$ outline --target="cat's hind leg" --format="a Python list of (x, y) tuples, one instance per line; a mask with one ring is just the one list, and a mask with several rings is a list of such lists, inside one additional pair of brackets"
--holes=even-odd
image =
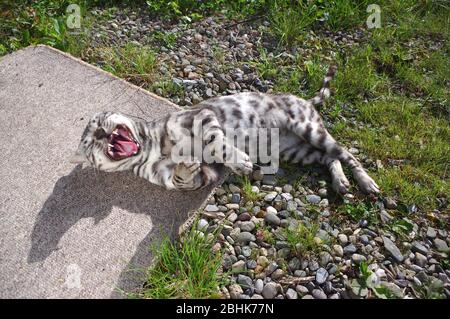
[(341, 162), (336, 158), (330, 157), (323, 151), (319, 150), (304, 142), (300, 142), (285, 150), (281, 155), (284, 160), (294, 163), (300, 163), (303, 165), (308, 165), (317, 162), (327, 167), (330, 173), (332, 181), (332, 187), (335, 192), (342, 194), (347, 194), (350, 184), (342, 168)]
[(340, 160), (343, 164), (348, 165), (351, 169), (354, 177), (362, 191), (366, 193), (379, 193), (379, 188), (375, 181), (370, 177), (356, 158), (336, 141), (328, 132), (325, 128), (317, 113), (315, 121), (303, 122), (304, 123), (299, 122), (292, 125), (292, 131), (304, 140), (316, 148), (323, 151), (327, 156)]

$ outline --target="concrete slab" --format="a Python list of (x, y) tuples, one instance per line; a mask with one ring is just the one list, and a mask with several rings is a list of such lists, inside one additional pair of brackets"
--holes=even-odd
[(190, 212), (201, 207), (212, 189), (188, 193), (166, 191), (128, 173), (101, 173), (70, 164), (68, 160), (76, 147), (87, 120), (95, 111), (116, 110), (151, 119), (158, 118), (178, 109), (175, 105), (79, 60), (49, 47), (38, 46), (27, 48), (4, 57), (0, 61), (0, 127), (2, 131), (0, 165), (0, 298), (106, 298), (123, 296), (121, 291), (131, 291), (143, 283), (142, 275), (135, 271), (149, 265), (152, 259), (149, 248), (152, 243), (157, 243), (163, 234), (175, 234)]

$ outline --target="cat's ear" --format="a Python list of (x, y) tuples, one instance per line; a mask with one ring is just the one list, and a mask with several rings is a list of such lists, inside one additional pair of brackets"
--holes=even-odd
[(83, 153), (78, 150), (72, 155), (72, 156), (69, 160), (70, 163), (77, 164), (81, 164), (87, 162), (87, 158), (86, 157)]

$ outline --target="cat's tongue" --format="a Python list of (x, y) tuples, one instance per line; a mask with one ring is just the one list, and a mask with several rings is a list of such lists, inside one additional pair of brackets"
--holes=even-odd
[(124, 157), (129, 157), (136, 154), (138, 152), (138, 148), (135, 142), (131, 141), (123, 140), (117, 140), (114, 144), (115, 151), (119, 156)]
[(130, 157), (138, 153), (139, 149), (139, 145), (136, 142), (131, 135), (130, 131), (126, 128), (122, 126), (118, 126), (114, 131), (109, 137), (108, 144), (109, 142), (108, 154), (111, 158), (115, 160), (119, 160), (125, 158)]

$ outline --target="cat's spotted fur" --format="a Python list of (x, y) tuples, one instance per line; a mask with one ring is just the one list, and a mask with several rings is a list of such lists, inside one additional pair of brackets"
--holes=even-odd
[[(191, 139), (201, 140), (204, 148), (222, 149), (225, 154), (234, 152), (238, 158), (235, 162), (223, 164), (238, 174), (249, 174), (254, 166), (245, 149), (237, 149), (234, 144), (227, 139), (224, 133), (226, 127), (238, 129), (244, 135), (252, 128), (279, 128), (280, 157), (287, 161), (304, 164), (319, 163), (327, 166), (331, 174), (333, 188), (340, 193), (348, 192), (349, 183), (342, 169), (341, 162), (351, 168), (354, 178), (365, 193), (378, 193), (379, 189), (377, 185), (354, 156), (336, 142), (325, 128), (321, 118), (314, 106), (322, 103), (330, 95), (329, 84), (335, 72), (335, 68), (330, 68), (324, 80), (323, 87), (315, 97), (305, 100), (289, 94), (279, 94), (273, 95), (251, 92), (215, 98), (202, 102), (191, 109), (176, 112), (158, 121), (147, 122), (117, 113), (107, 112), (97, 114), (91, 119), (84, 132), (77, 152), (78, 157), (100, 170), (109, 171), (131, 170), (137, 175), (168, 189), (194, 190), (206, 186), (217, 179), (217, 173), (213, 166), (194, 159), (180, 163), (173, 162), (170, 155), (174, 148), (175, 143), (188, 134)], [(203, 130), (196, 129), (193, 124), (195, 120), (201, 121)]]

